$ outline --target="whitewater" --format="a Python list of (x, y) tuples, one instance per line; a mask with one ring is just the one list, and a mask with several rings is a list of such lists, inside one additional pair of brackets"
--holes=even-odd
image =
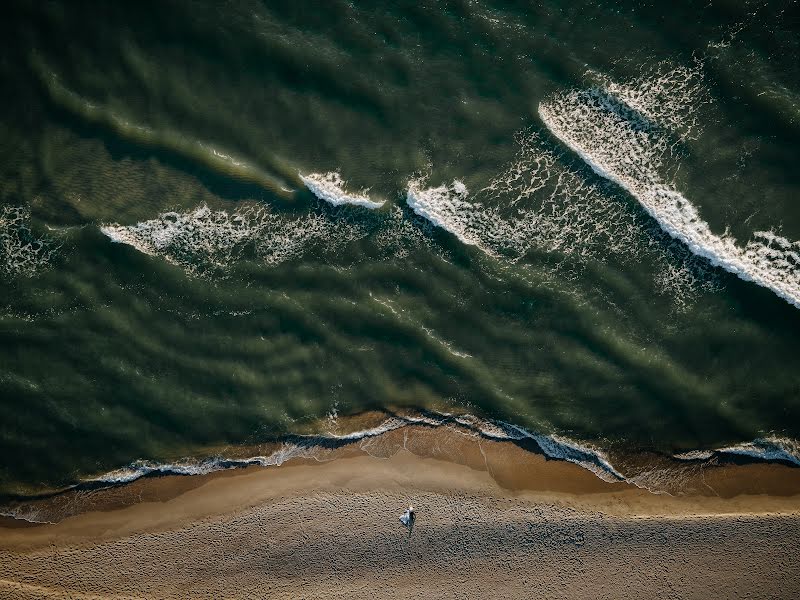
[(307, 189), (320, 199), (325, 201), (334, 206), (350, 205), (359, 206), (370, 209), (377, 209), (383, 206), (385, 202), (372, 200), (367, 194), (368, 190), (361, 191), (357, 194), (348, 193), (345, 188), (347, 184), (339, 172), (329, 172), (325, 173), (312, 173), (307, 175), (299, 174), (300, 178)]
[(683, 243), (690, 251), (746, 281), (754, 283), (770, 290), (793, 306), (800, 308), (800, 242), (789, 240), (771, 231), (757, 231), (744, 247), (738, 246), (734, 237), (714, 233), (691, 202), (664, 179), (659, 172), (674, 147), (673, 138), (684, 133), (693, 119), (694, 72), (685, 69), (676, 69), (661, 77), (622, 85), (607, 82), (582, 90), (572, 90), (555, 96), (539, 105), (538, 113), (543, 123), (554, 136), (579, 156), (594, 172), (630, 193), (667, 234)]

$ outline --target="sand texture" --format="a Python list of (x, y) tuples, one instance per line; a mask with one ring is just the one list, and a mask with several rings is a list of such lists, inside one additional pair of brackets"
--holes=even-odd
[[(510, 490), (499, 486), (488, 471), (400, 451), (386, 460), (363, 455), (319, 464), (297, 463), (287, 467), (247, 469), (206, 478), (187, 491), (183, 482), (194, 478), (166, 477), (152, 481), (167, 499), (79, 514), (52, 525), (0, 529), (0, 597), (9, 598), (593, 598), (800, 598), (800, 517), (792, 508), (800, 506), (797, 496), (784, 497), (770, 507), (779, 511), (757, 514), (751, 510), (769, 500), (752, 496), (677, 499), (610, 484), (576, 493)], [(543, 477), (551, 467), (581, 480), (585, 471), (572, 465), (540, 461), (539, 470)], [(419, 514), (411, 536), (397, 519), (411, 501)], [(180, 492), (168, 493), (169, 485), (181, 486)]]

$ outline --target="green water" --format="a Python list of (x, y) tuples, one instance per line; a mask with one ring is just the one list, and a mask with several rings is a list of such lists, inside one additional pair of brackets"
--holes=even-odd
[[(334, 2), (192, 3), (8, 2), (0, 20), (0, 243), (0, 493), (26, 493), (58, 487), (141, 460), (163, 462), (331, 425), (328, 417), (386, 408), (470, 413), (606, 448), (671, 453), (725, 446), (764, 437), (800, 438), (800, 291), (800, 169), (800, 11), (796, 2), (751, 3), (431, 2)], [(657, 185), (679, 192), (720, 240), (725, 254), (745, 260), (741, 278), (710, 262), (646, 204)], [(311, 192), (300, 176), (335, 172), (342, 180), (336, 193), (385, 203), (379, 208), (332, 205)], [(752, 237), (766, 262), (739, 256)], [(602, 133), (612, 118), (622, 133)], [(595, 115), (586, 107), (605, 98)]]

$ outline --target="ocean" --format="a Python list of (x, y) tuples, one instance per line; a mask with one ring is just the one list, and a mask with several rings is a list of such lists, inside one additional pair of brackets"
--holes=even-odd
[(603, 477), (642, 484), (657, 462), (661, 481), (687, 463), (726, 460), (800, 462), (800, 168), (800, 7), (796, 1), (756, 2), (489, 2), (287, 2), (7, 2), (0, 20), (0, 154), (0, 499), (8, 500), (167, 472), (194, 473), (243, 464), (271, 464), (333, 444), (352, 443), (409, 423), (466, 427), (478, 435), (523, 440), (551, 458), (575, 461)]

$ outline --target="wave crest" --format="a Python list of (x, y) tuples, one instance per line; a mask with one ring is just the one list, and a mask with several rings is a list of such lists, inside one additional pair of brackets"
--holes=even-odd
[(484, 244), (480, 234), (481, 230), (485, 230), (491, 221), (483, 206), (467, 201), (468, 191), (465, 185), (459, 180), (454, 180), (451, 184), (425, 188), (422, 180), (412, 180), (408, 186), (406, 200), (409, 207), (418, 215), (452, 234), (464, 244), (476, 246), (492, 254), (491, 249)]
[(359, 206), (371, 209), (377, 209), (383, 206), (386, 201), (374, 201), (367, 196), (367, 189), (355, 195), (345, 191), (346, 183), (338, 172), (329, 172), (327, 173), (314, 173), (307, 175), (299, 174), (300, 178), (306, 187), (317, 197), (334, 206), (351, 205)]
[(682, 68), (671, 71), (660, 77), (628, 85), (613, 84), (559, 94), (538, 106), (539, 116), (552, 134), (573, 151), (600, 176), (615, 183), (631, 194), (668, 235), (684, 244), (692, 253), (745, 280), (767, 288), (794, 306), (800, 308), (800, 273), (798, 255), (800, 243), (787, 240), (772, 232), (760, 232), (742, 249), (731, 236), (714, 234), (694, 205), (667, 182), (661, 173), (672, 156), (676, 137), (687, 136), (695, 123), (699, 84), (697, 71)]

